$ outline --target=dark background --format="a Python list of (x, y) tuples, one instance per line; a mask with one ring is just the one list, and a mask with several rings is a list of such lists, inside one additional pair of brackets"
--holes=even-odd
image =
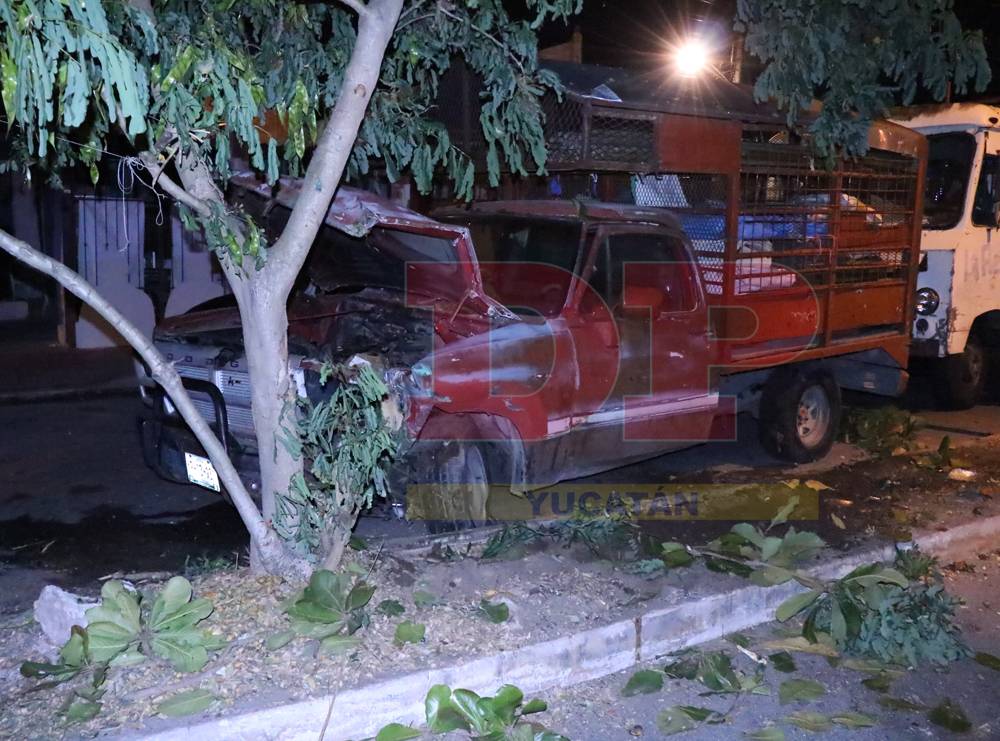
[[(720, 40), (720, 48), (725, 49), (728, 45), (726, 38), (731, 32), (736, 6), (735, 0), (678, 0), (674, 2), (659, 0), (585, 0), (582, 13), (567, 24), (554, 22), (542, 31), (542, 45), (558, 43), (567, 39), (575, 26), (583, 34), (583, 62), (628, 67), (649, 67), (664, 63), (666, 50), (671, 40), (700, 27)], [(957, 0), (954, 7), (965, 29), (982, 29), (993, 72), (993, 78), (987, 90), (975, 97), (1000, 97), (1000, 3), (996, 0)], [(754, 58), (748, 56), (745, 61), (744, 81), (752, 81)]]

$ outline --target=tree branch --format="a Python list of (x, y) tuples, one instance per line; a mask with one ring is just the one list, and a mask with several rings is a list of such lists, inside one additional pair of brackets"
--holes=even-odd
[(367, 6), (359, 0), (339, 0), (342, 4), (347, 6), (356, 12), (359, 17), (365, 16), (368, 12)]
[(204, 201), (191, 194), (164, 172), (165, 164), (161, 164), (153, 153), (143, 153), (140, 158), (147, 169), (153, 177), (154, 183), (159, 184), (165, 192), (175, 200), (187, 206), (201, 216), (207, 216), (211, 213)]
[(299, 575), (308, 575), (308, 565), (295, 565), (289, 557), (282, 557), (284, 550), (275, 533), (268, 527), (242, 482), (222, 444), (193, 404), (176, 370), (137, 327), (130, 322), (79, 274), (6, 232), (0, 229), (0, 248), (16, 259), (55, 279), (67, 290), (81, 299), (114, 327), (147, 364), (153, 378), (164, 388), (174, 405), (205, 450), (217, 471), (250, 535), (260, 549), (265, 550), (279, 562), (283, 562), (285, 571)]
[(271, 249), (265, 271), (273, 273), (275, 292), (271, 299), (284, 303), (324, 220), (339, 184), (372, 95), (378, 83), (382, 61), (401, 12), (403, 0), (370, 0), (359, 17), (357, 39), (349, 62), (345, 70), (339, 98), (319, 139), (305, 174), (300, 194), (282, 235)]

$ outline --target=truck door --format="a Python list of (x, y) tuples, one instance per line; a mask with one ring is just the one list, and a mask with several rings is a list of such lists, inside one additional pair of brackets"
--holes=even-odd
[[(584, 276), (593, 291), (581, 291), (579, 308), (582, 321), (591, 325), (577, 336), (581, 381), (575, 404), (574, 429), (594, 433), (606, 440), (608, 455), (620, 455), (630, 447), (669, 450), (707, 439), (719, 398), (709, 379), (714, 349), (708, 332), (707, 311), (698, 271), (681, 236), (664, 228), (633, 225), (600, 226), (595, 232)], [(587, 383), (604, 370), (609, 352), (618, 354), (618, 371), (610, 393), (598, 399)], [(603, 312), (597, 302), (604, 302), (607, 308)]]

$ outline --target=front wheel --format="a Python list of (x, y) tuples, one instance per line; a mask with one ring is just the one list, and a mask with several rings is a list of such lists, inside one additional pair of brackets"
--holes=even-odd
[(423, 499), (420, 508), (431, 533), (449, 532), (479, 526), (487, 522), (487, 501), (489, 490), (485, 461), (480, 446), (464, 444), (453, 444), (445, 447), (435, 459), (430, 485), (423, 488), (421, 495)]
[(759, 428), (761, 444), (772, 455), (796, 463), (803, 463), (817, 460), (828, 453), (834, 442), (839, 428), (842, 410), (840, 389), (829, 372), (821, 371), (806, 372), (790, 368), (776, 370), (765, 383), (760, 402)]
[(959, 410), (968, 409), (977, 404), (982, 396), (986, 381), (987, 369), (986, 353), (982, 345), (975, 336), (969, 335), (964, 352), (940, 360), (938, 383), (935, 384), (935, 395), (940, 403), (947, 408)]

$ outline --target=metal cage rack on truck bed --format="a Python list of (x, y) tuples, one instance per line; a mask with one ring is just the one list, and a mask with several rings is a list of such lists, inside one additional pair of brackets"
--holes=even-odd
[[(713, 331), (726, 343), (725, 364), (737, 368), (882, 348), (903, 368), (906, 364), (913, 290), (918, 262), (926, 143), (921, 135), (882, 120), (872, 124), (869, 133), (870, 152), (864, 157), (838, 160), (832, 165), (817, 160), (813, 149), (787, 131), (784, 115), (771, 106), (756, 104), (749, 88), (720, 80), (691, 82), (584, 65), (550, 64), (565, 86), (562, 96), (548, 95), (542, 101), (549, 154), (546, 178), (505, 180), (501, 197), (586, 197), (668, 209), (676, 215), (693, 244), (713, 313)], [(448, 107), (446, 123), (456, 144), (476, 156), (481, 155), (478, 115), (468, 105), (475, 96), (463, 96), (463, 103)]]

